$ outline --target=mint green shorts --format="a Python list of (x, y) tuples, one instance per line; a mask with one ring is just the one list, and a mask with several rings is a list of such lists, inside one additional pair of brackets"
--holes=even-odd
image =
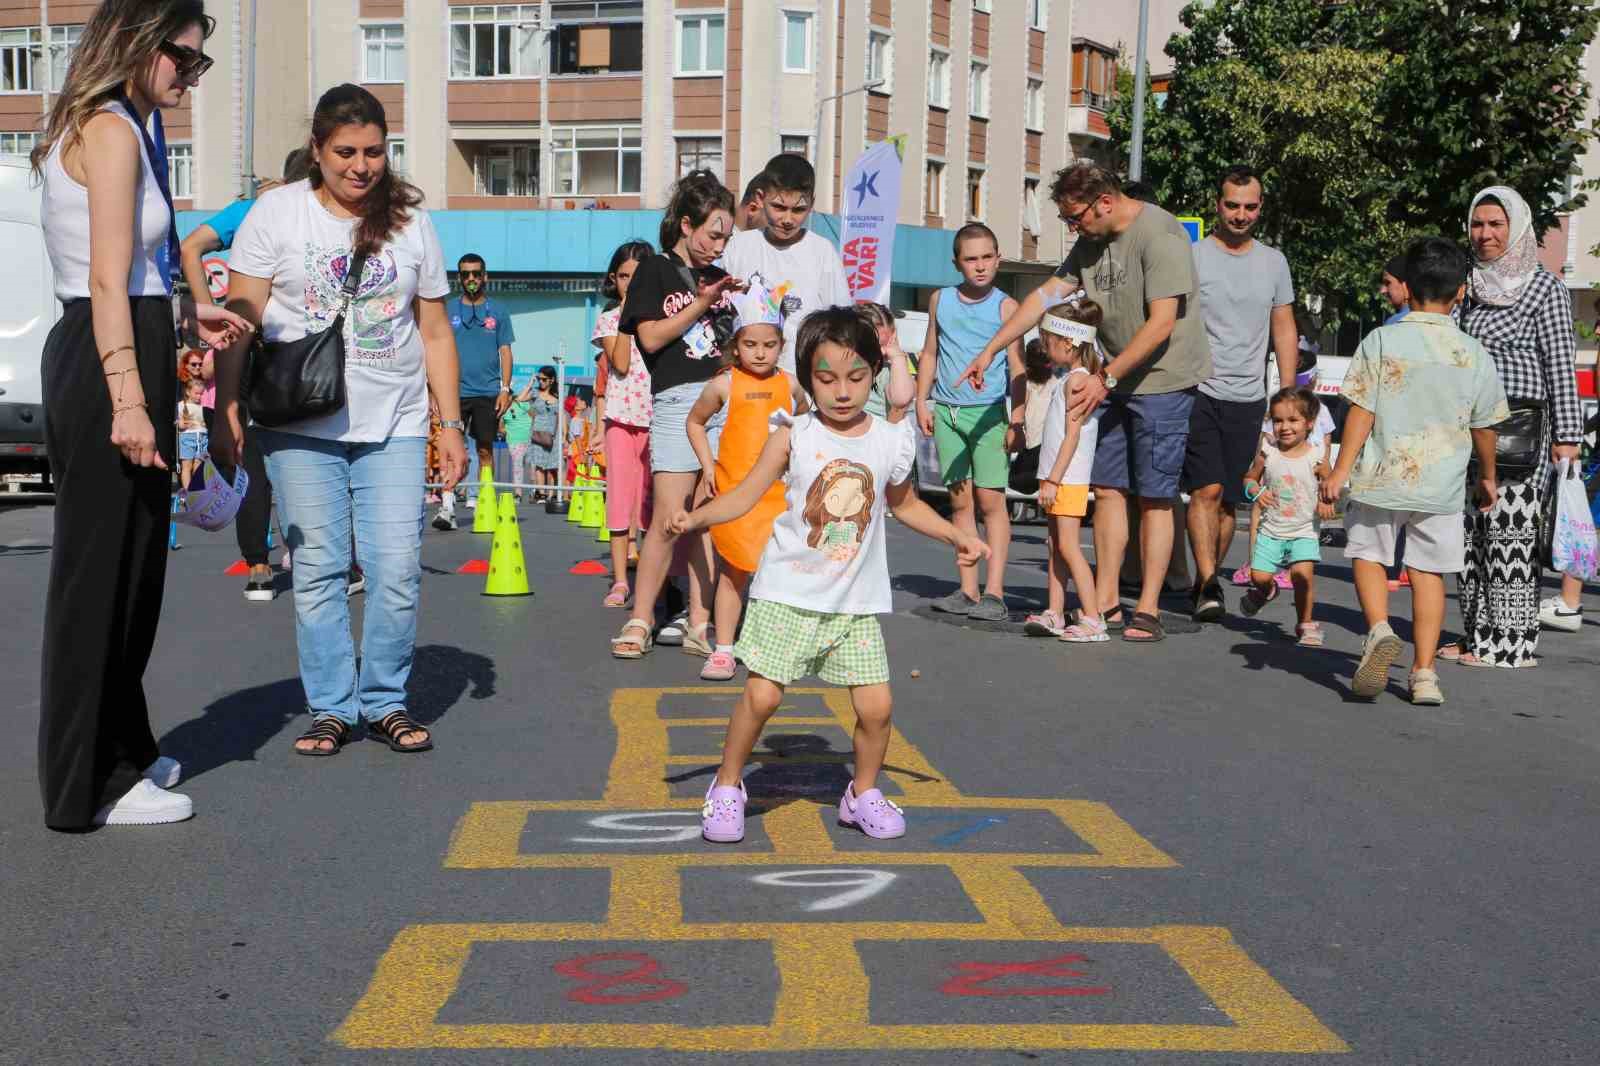
[(889, 670), (885, 645), (877, 616), (838, 614), (811, 611), (770, 600), (750, 600), (734, 655), (753, 673), (785, 687), (800, 677), (814, 676), (830, 684), (853, 687), (888, 683)]
[(1005, 449), (1005, 438), (1008, 422), (1006, 403), (1002, 400), (983, 406), (956, 406), (936, 404), (934, 410), (934, 439), (944, 485), (970, 480), (978, 488), (1004, 490), (1009, 482), (1009, 457)]

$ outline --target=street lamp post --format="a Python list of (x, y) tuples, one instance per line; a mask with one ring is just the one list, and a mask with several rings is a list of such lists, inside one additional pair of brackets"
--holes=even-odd
[(874, 89), (886, 83), (882, 78), (870, 81), (851, 89), (818, 98), (812, 149), (812, 160), (814, 168), (821, 170), (821, 146), (822, 124), (825, 107), (830, 102), (858, 93)]
[(1136, 64), (1130, 152), (1129, 159), (1129, 180), (1142, 180), (1143, 146), (1145, 119), (1145, 100), (1148, 81), (1147, 58), (1147, 47), (1149, 15), (1149, 0), (1140, 0), (1135, 64)]

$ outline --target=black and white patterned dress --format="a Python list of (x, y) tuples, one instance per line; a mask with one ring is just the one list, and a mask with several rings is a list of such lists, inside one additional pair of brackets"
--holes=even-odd
[(1466, 565), (1458, 580), (1464, 651), (1498, 667), (1533, 666), (1540, 628), (1538, 618), (1541, 569), (1538, 546), (1539, 519), (1550, 475), (1550, 442), (1575, 443), (1582, 439), (1583, 417), (1575, 379), (1575, 343), (1570, 294), (1558, 277), (1540, 268), (1515, 304), (1499, 308), (1468, 299), (1459, 315), (1462, 329), (1482, 343), (1492, 356), (1509, 400), (1542, 400), (1548, 404), (1538, 471), (1524, 480), (1501, 479), (1494, 509), (1487, 513), (1468, 507)]

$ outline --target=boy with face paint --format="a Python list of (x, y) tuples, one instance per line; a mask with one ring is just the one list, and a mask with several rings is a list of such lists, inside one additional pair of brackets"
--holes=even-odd
[[(480, 470), (491, 465), (499, 421), (511, 403), (512, 345), (515, 337), (509, 314), (496, 302), (487, 297), (487, 276), (485, 260), (470, 252), (458, 261), (458, 274), (462, 295), (446, 306), (459, 354), (461, 410), (468, 434), (476, 448)], [(475, 491), (468, 499), (468, 508), (477, 506)]]

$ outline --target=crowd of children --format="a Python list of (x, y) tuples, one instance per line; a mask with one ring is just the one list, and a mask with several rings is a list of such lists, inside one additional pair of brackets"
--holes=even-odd
[[(744, 838), (743, 767), (788, 684), (808, 674), (849, 688), (857, 716), (853, 778), (839, 802), (839, 820), (879, 839), (904, 833), (904, 813), (876, 787), (889, 736), (891, 698), (886, 651), (876, 615), (892, 610), (884, 532), (886, 516), (956, 549), (960, 587), (939, 607), (976, 618), (1008, 616), (1003, 597), (1007, 488), (1036, 493), (1048, 526), (1048, 604), (1023, 629), (1073, 644), (1104, 644), (1123, 623), (1120, 609), (1100, 602), (1094, 569), (1082, 546), (1103, 407), (1083, 413), (1076, 391), (1103, 372), (1102, 308), (1080, 289), (1044, 313), (1037, 342), (1001, 351), (985, 376), (968, 369), (1015, 304), (993, 287), (999, 244), (981, 223), (962, 228), (952, 248), (963, 282), (936, 294), (917, 379), (886, 307), (850, 303), (835, 249), (806, 228), (814, 179), (804, 159), (777, 158), (754, 193), (756, 228), (734, 235), (733, 196), (705, 171), (681, 179), (662, 224), (661, 252), (638, 240), (615, 250), (604, 282), (608, 303), (593, 331), (599, 375), (592, 414), (580, 395), (568, 396), (567, 478), (605, 469), (613, 574), (603, 605), (634, 610), (611, 646), (616, 658), (637, 659), (668, 639), (704, 659), (703, 680), (733, 680), (742, 661), (748, 674), (702, 814), (705, 839), (730, 843)], [(1442, 700), (1432, 662), (1443, 614), (1443, 576), (1462, 567), (1461, 487), (1473, 460), (1480, 494), (1494, 495), (1494, 429), (1506, 406), (1490, 357), (1448, 318), (1466, 273), (1466, 258), (1451, 242), (1430, 238), (1407, 253), (1412, 312), (1365, 339), (1343, 387), (1351, 407), (1337, 464), (1331, 463), (1331, 420), (1304, 375), (1271, 396), (1256, 458), (1242, 488), (1253, 509), (1243, 614), (1255, 617), (1287, 588), (1294, 590), (1294, 640), (1307, 649), (1325, 644), (1313, 610), (1319, 519), (1330, 518), (1349, 485), (1345, 519), (1358, 594), (1369, 625), (1353, 691), (1368, 698), (1381, 691), (1401, 644), (1387, 621), (1387, 572), (1399, 534), (1410, 535), (1406, 564), (1415, 589), (1416, 654), (1409, 687), (1416, 703)], [(534, 407), (555, 402), (553, 377), (515, 397), (504, 423), (516, 467), (536, 448), (557, 452)], [(934, 441), (955, 514), (948, 522), (920, 501), (911, 483), (919, 425)], [(686, 616), (657, 627), (654, 603), (673, 568), (691, 576)], [(637, 581), (627, 580), (637, 544)], [(1081, 605), (1068, 612), (1069, 586)]]

